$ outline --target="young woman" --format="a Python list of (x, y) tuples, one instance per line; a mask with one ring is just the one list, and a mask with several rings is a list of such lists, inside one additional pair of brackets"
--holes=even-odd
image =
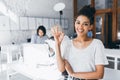
[[(104, 65), (107, 64), (108, 64), (108, 62), (105, 55), (104, 54), (104, 48), (103, 44), (100, 40), (92, 38), (87, 35), (91, 30), (92, 32), (93, 27), (95, 11), (95, 8), (89, 5), (87, 6), (83, 6), (85, 7), (81, 8), (76, 19), (75, 24), (75, 28), (77, 35), (77, 37), (72, 40), (68, 41), (67, 42), (65, 47), (64, 45), (64, 51), (61, 51), (61, 43), (63, 42), (64, 34), (64, 33), (59, 31), (57, 27), (52, 28), (52, 33), (54, 37), (55, 41), (56, 49), (56, 56), (57, 60), (58, 68), (61, 72), (64, 72), (66, 70), (71, 77), (70, 80), (97, 80), (103, 78), (104, 72)], [(63, 52), (63, 56), (62, 57), (62, 52)]]
[(45, 40), (49, 38), (48, 37), (46, 34), (46, 28), (45, 27), (41, 25), (41, 27), (40, 25), (37, 29), (37, 34), (33, 35), (32, 35), (31, 39), (31, 43), (40, 44), (46, 43), (45, 42)]

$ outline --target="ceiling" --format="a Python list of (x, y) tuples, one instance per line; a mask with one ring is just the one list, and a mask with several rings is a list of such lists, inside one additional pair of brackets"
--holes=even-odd
[(61, 2), (65, 3), (65, 9), (63, 11), (63, 16), (65, 16), (71, 12), (73, 12), (73, 2), (72, 4), (73, 0), (30, 0), (30, 2), (29, 2), (27, 7), (28, 7), (26, 11), (25, 17), (26, 16), (31, 16), (42, 17), (40, 16), (45, 17), (49, 17), (47, 16), (52, 17), (58, 17), (59, 16), (59, 12), (54, 11), (53, 8), (53, 7), (56, 3)]

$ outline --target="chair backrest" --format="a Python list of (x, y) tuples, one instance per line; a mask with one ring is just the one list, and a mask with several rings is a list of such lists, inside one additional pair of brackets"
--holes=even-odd
[(12, 63), (14, 61), (18, 60), (18, 56), (20, 53), (20, 46), (18, 45), (2, 45), (1, 48), (1, 55), (4, 55), (2, 56), (6, 55), (6, 58), (3, 57), (3, 59), (7, 61), (7, 63)]

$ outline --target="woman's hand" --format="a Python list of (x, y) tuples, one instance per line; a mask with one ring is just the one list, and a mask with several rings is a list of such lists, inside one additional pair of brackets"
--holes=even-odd
[(68, 74), (72, 76), (73, 72), (73, 69), (72, 68), (67, 60), (65, 60), (65, 68), (68, 73)]
[(57, 65), (60, 72), (63, 72), (65, 69), (65, 64), (63, 59), (61, 55), (61, 46), (60, 46), (62, 41), (64, 37), (64, 33), (62, 32), (58, 26), (54, 26), (56, 27), (52, 27), (51, 31), (53, 36), (54, 36), (55, 42), (56, 53)]
[(56, 26), (51, 29), (52, 34), (54, 37), (55, 41), (57, 44), (61, 44), (62, 41), (64, 37), (64, 33), (61, 31), (60, 31), (58, 26)]

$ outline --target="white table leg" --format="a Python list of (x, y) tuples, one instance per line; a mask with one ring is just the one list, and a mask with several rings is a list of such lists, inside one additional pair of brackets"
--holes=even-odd
[(114, 68), (116, 71), (117, 69), (117, 58), (115, 56)]

